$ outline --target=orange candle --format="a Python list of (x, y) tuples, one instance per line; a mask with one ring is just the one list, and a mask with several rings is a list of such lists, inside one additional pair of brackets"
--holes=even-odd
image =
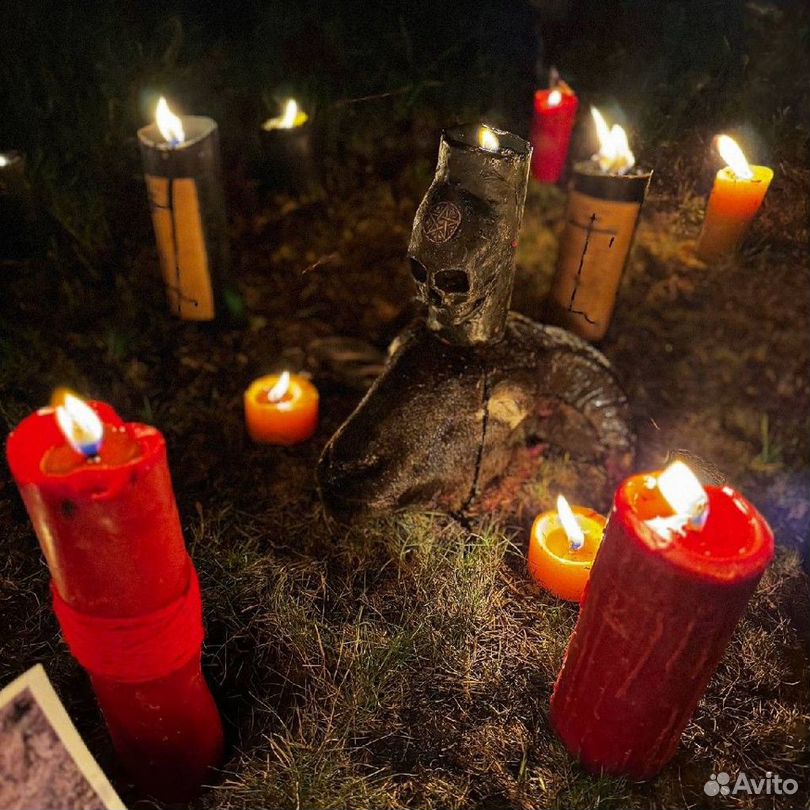
[(713, 261), (733, 253), (744, 236), (753, 218), (762, 204), (773, 176), (772, 168), (750, 165), (743, 152), (733, 139), (721, 134), (716, 140), (717, 150), (728, 165), (718, 171), (708, 204), (703, 227), (697, 246), (697, 256), (705, 261)]
[(537, 517), (533, 525), (530, 539), (528, 559), (529, 572), (540, 586), (562, 599), (578, 602), (582, 600), (592, 565), (601, 543), (603, 530), (606, 522), (605, 517), (591, 509), (579, 506), (570, 507), (564, 496), (560, 495), (557, 501), (557, 511), (544, 512)]
[(248, 432), (255, 442), (288, 446), (303, 442), (312, 436), (317, 426), (319, 407), (319, 394), (314, 385), (303, 376), (290, 374), (286, 371), (279, 375), (267, 375), (253, 381), (244, 394), (245, 415)]

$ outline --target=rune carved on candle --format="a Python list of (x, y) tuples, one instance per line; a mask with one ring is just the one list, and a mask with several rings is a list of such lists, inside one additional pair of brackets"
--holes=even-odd
[(437, 202), (427, 214), (423, 227), (426, 236), (432, 243), (441, 244), (451, 239), (458, 229), (462, 219), (461, 212), (456, 205), (448, 201)]

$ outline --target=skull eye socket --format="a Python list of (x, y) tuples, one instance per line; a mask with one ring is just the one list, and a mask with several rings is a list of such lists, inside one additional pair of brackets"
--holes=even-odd
[(470, 288), (468, 274), (461, 269), (440, 270), (435, 274), (434, 283), (437, 288), (446, 293), (468, 293)]
[(427, 272), (425, 267), (415, 258), (410, 258), (410, 265), (411, 273), (416, 282), (421, 283), (425, 283), (427, 280)]

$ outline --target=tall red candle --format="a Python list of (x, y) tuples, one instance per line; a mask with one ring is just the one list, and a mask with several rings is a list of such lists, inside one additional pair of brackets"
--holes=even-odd
[(53, 603), (69, 648), (89, 673), (115, 747), (125, 767), (140, 788), (166, 801), (191, 799), (222, 756), (223, 740), (220, 716), (201, 671), (200, 654), (202, 639), (201, 608), (196, 573), (185, 548), (168, 467), (165, 441), (156, 428), (122, 421), (111, 407), (102, 403), (88, 403), (105, 426), (100, 455), (87, 459), (68, 444), (51, 409), (44, 409), (26, 418), (8, 438), (7, 459), (52, 574)]
[(723, 654), (737, 622), (773, 554), (773, 536), (766, 522), (751, 504), (729, 487), (707, 487), (708, 513), (703, 528), (688, 528), (668, 540), (645, 521), (671, 514), (657, 487), (658, 473), (630, 477), (619, 488), (585, 594), (582, 609), (551, 699), (551, 722), (568, 749), (589, 770), (646, 779), (657, 773), (675, 753), (678, 742)]
[(567, 86), (562, 86), (536, 91), (534, 101), (534, 113), (531, 131), (531, 142), (533, 146), (531, 169), (533, 177), (540, 182), (549, 183), (558, 183), (563, 173), (567, 159), (572, 131), (578, 107), (578, 98)]

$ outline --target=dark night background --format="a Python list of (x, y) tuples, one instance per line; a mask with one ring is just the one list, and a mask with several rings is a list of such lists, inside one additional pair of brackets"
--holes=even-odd
[[(420, 0), (413, 2), (47, 3), (6, 3), (0, 14), (0, 149), (24, 150), (39, 212), (31, 256), (0, 261), (0, 416), (9, 431), (62, 384), (113, 404), (125, 418), (153, 423), (166, 435), (174, 484), (189, 549), (200, 573), (206, 612), (205, 671), (224, 717), (229, 748), (223, 772), (193, 807), (229, 810), (258, 807), (661, 808), (705, 806), (703, 783), (717, 769), (799, 778), (800, 796), (748, 798), (738, 806), (790, 808), (808, 796), (808, 600), (807, 581), (809, 424), (808, 144), (810, 135), (810, 15), (806, 2), (668, 0), (491, 2)], [(369, 370), (378, 371), (387, 345), (412, 313), (407, 244), (415, 209), (433, 175), (440, 130), (457, 122), (484, 121), (528, 137), (534, 88), (544, 86), (553, 64), (581, 98), (570, 158), (593, 153), (590, 103), (625, 125), (639, 164), (655, 171), (610, 331), (601, 346), (627, 390), (639, 439), (637, 470), (656, 468), (675, 450), (719, 470), (760, 508), (775, 530), (779, 550), (671, 764), (649, 784), (592, 778), (573, 763), (547, 724), (548, 697), (578, 611), (535, 588), (525, 572), (526, 538), (509, 513), (475, 517), (471, 533), (442, 515), (396, 515), (375, 525), (336, 530), (324, 521), (313, 480), (321, 447), (359, 401)], [(211, 115), (220, 126), (233, 264), (234, 319), (204, 326), (176, 320), (167, 312), (135, 132), (150, 120), (159, 94), (180, 112)], [(14, 484), (4, 466), (0, 475), (0, 686), (41, 660), (89, 746), (130, 806), (157, 807), (132, 790), (118, 768), (86, 677), (66, 651), (48, 603), (48, 574)], [(775, 179), (739, 255), (707, 268), (692, 253), (718, 160), (710, 143), (721, 130), (740, 138), (752, 162), (774, 167)], [(241, 396), (251, 378), (284, 367), (310, 371), (321, 394), (321, 423), (313, 440), (294, 448), (256, 447), (245, 436)], [(291, 94), (311, 113), (322, 196), (298, 200), (263, 183), (259, 126)], [(518, 252), (514, 309), (539, 319), (553, 272), (566, 188), (531, 184)], [(510, 507), (550, 505), (560, 489), (604, 511), (610, 506), (593, 484), (604, 472), (550, 450)]]
[[(586, 2), (582, 0), (539, 0), (535, 2), (437, 2), (407, 3), (320, 2), (234, 3), (226, 7), (195, 3), (12, 3), (6, 8), (0, 38), (4, 111), (0, 126), (0, 144), (24, 144), (39, 190), (56, 221), (84, 250), (109, 249), (136, 226), (144, 237), (149, 232), (146, 211), (126, 209), (125, 184), (136, 194), (139, 164), (134, 132), (151, 117), (156, 95), (165, 94), (183, 111), (209, 114), (220, 123), (230, 178), (249, 171), (257, 123), (277, 111), (278, 99), (293, 93), (316, 115), (325, 154), (341, 165), (351, 144), (365, 139), (369, 159), (384, 164), (391, 141), (409, 137), (418, 119), (442, 124), (479, 117), (526, 134), (534, 85), (545, 82), (549, 65), (556, 65), (584, 98), (614, 109), (649, 146), (648, 163), (663, 142), (680, 139), (687, 126), (698, 122), (704, 132), (741, 127), (756, 135), (757, 158), (767, 163), (781, 135), (807, 120), (807, 96), (775, 78), (798, 69), (807, 27), (777, 28), (780, 5), (732, 2)], [(434, 143), (413, 150), (414, 157), (432, 156)], [(804, 143), (797, 138), (792, 157), (801, 160)]]

